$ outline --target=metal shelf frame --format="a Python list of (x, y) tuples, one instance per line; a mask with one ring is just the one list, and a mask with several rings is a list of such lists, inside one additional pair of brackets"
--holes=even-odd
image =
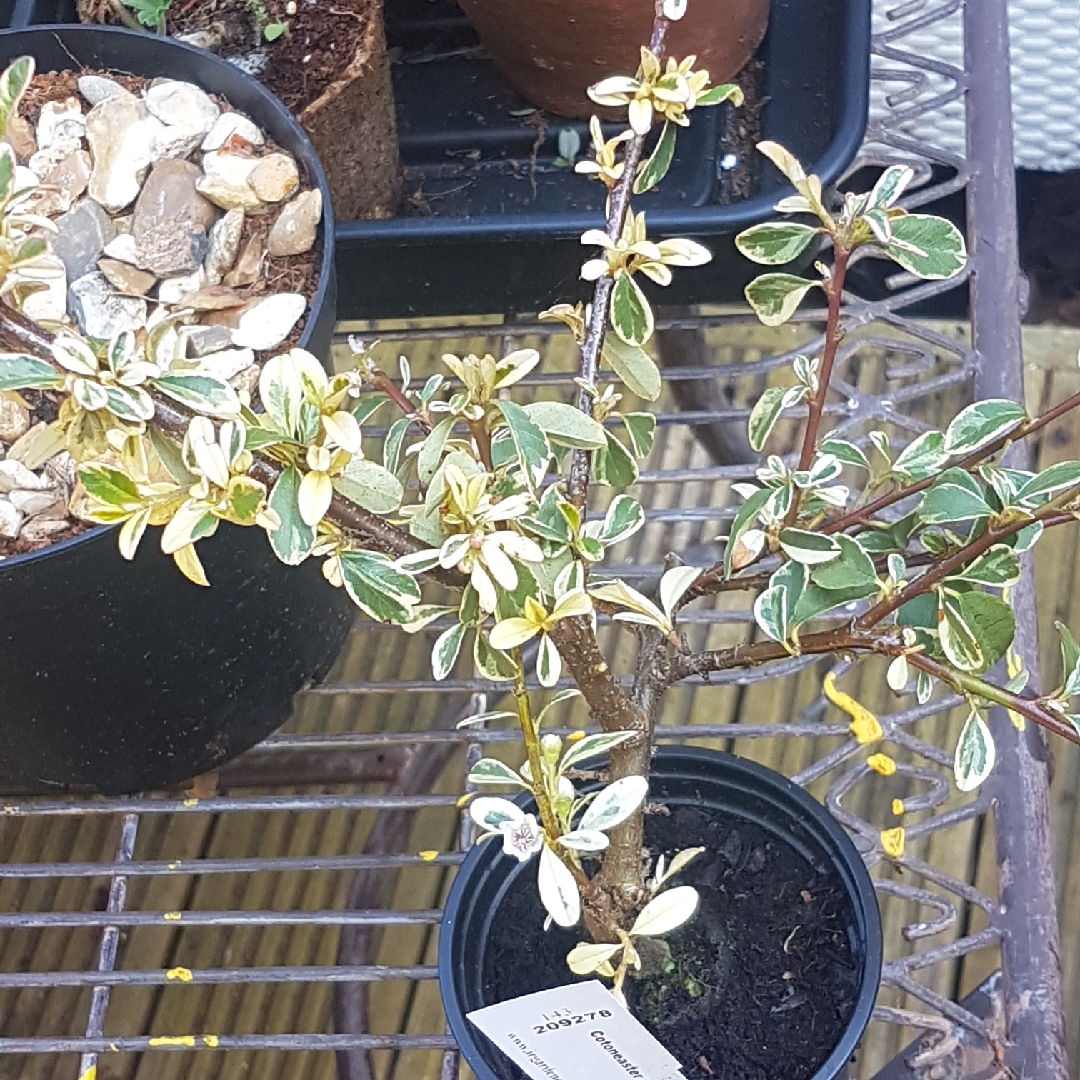
[[(0, 993), (68, 987), (93, 987), (86, 1029), (79, 1035), (0, 1036), (0, 1055), (80, 1054), (79, 1078), (114, 1051), (146, 1053), (267, 1049), (337, 1052), (340, 1076), (358, 1080), (371, 1076), (370, 1050), (443, 1050), (443, 1080), (457, 1076), (458, 1056), (448, 1034), (365, 1034), (368, 990), (386, 980), (431, 980), (437, 975), (429, 963), (389, 967), (371, 962), (371, 934), (390, 926), (437, 927), (440, 910), (387, 910), (387, 882), (402, 869), (420, 865), (456, 866), (460, 851), (425, 860), (404, 850), (414, 812), (433, 807), (452, 814), (455, 796), (428, 793), (452, 754), (515, 741), (513, 730), (453, 729), (454, 720), (484, 707), (499, 690), (481, 678), (456, 678), (437, 684), (420, 679), (324, 683), (310, 692), (320, 695), (447, 695), (451, 704), (433, 731), (321, 735), (277, 734), (223, 772), (222, 786), (257, 788), (260, 794), (192, 799), (143, 796), (124, 799), (1, 797), (3, 820), (109, 817), (120, 821), (116, 853), (104, 862), (27, 862), (0, 866), (0, 880), (109, 879), (104, 911), (0, 911), (0, 931), (92, 928), (101, 938), (92, 969), (0, 972)], [(919, 839), (993, 816), (1001, 875), (996, 899), (942, 867), (908, 854), (890, 860), (881, 849), (880, 828), (851, 809), (855, 789), (871, 772), (845, 724), (825, 723), (820, 702), (786, 723), (665, 724), (661, 739), (824, 739), (829, 749), (793, 777), (804, 786), (828, 780), (827, 806), (854, 835), (869, 864), (903, 869), (876, 881), (881, 894), (917, 904), (923, 920), (906, 925), (901, 936), (924, 946), (886, 962), (881, 985), (920, 1003), (904, 1008), (881, 1000), (875, 1019), (910, 1028), (916, 1043), (880, 1076), (926, 1080), (933, 1076), (1066, 1078), (1057, 935), (1049, 845), (1046, 746), (1038, 728), (1018, 732), (1004, 715), (993, 715), (999, 767), (976, 797), (958, 804), (950, 786), (952, 750), (918, 736), (914, 725), (955, 707), (957, 698), (936, 698), (926, 705), (880, 717), (889, 742), (905, 751), (900, 773), (920, 788), (907, 807), (925, 813), (907, 832), (909, 852)], [(855, 438), (868, 422), (886, 422), (913, 436), (925, 428), (918, 412), (932, 396), (956, 387), (984, 396), (1021, 397), (1020, 319), (1023, 299), (1017, 252), (1010, 107), (1006, 0), (905, 0), (888, 10), (889, 29), (873, 41), (873, 78), (888, 94), (889, 116), (871, 127), (853, 169), (910, 161), (919, 177), (909, 209), (963, 191), (967, 205), (971, 263), (961, 282), (899, 285), (885, 300), (850, 299), (847, 318), (853, 331), (836, 366), (834, 417), (840, 430)], [(105, 1035), (110, 998), (117, 987), (167, 987), (176, 973), (118, 963), (123, 931), (172, 922), (184, 927), (320, 925), (341, 928), (337, 966), (223, 966), (186, 972), (195, 985), (336, 983), (335, 1020), (339, 1033), (231, 1034), (156, 1039), (147, 1033), (118, 1038)], [(340, 810), (380, 812), (363, 852), (333, 856), (146, 861), (134, 858), (139, 828), (158, 815), (262, 813), (297, 815)], [(354, 873), (348, 903), (329, 910), (139, 910), (127, 904), (132, 881), (166, 875), (239, 875), (330, 870)], [(992, 980), (989, 1010), (949, 1000), (920, 980), (927, 970), (988, 948), (999, 949), (1001, 976)], [(904, 310), (956, 287), (969, 289), (972, 341), (961, 342), (905, 317)], [(958, 100), (966, 103), (967, 155), (961, 159), (908, 136), (910, 123)], [(908, 36), (951, 18), (963, 21), (965, 70), (921, 58), (904, 47)], [(752, 477), (751, 465), (711, 465), (644, 472), (643, 491)], [(648, 511), (652, 535), (702, 530), (733, 515), (732, 508), (670, 506)], [(1020, 654), (1038, 670), (1031, 568), (1014, 594)], [(869, 394), (848, 373), (854, 360), (873, 349), (889, 349), (891, 388)], [(660, 415), (662, 427), (745, 422), (746, 410), (725, 405)], [(815, 661), (805, 657), (762, 672), (726, 672), (713, 678), (710, 687), (748, 687), (760, 679), (797, 674)], [(722, 389), (732, 372), (686, 365), (665, 369), (669, 382)], [(662, 331), (743, 327), (746, 314), (660, 319)], [(555, 333), (549, 325), (517, 323), (471, 329), (501, 342)], [(689, 612), (692, 632), (751, 620), (748, 610)], [(763, 375), (791, 361), (788, 352), (739, 365), (739, 377)], [(383, 340), (462, 337), (462, 325), (381, 335)], [(624, 568), (627, 575), (645, 579), (661, 569), (655, 559)], [(322, 784), (324, 793), (272, 794), (275, 787)], [(979, 1072), (962, 1071), (971, 1046), (985, 1050)], [(970, 932), (965, 911), (983, 911), (983, 929)], [(533, 385), (570, 384), (564, 375), (535, 377)], [(380, 782), (380, 793), (354, 793), (360, 781)], [(378, 636), (385, 628), (361, 623), (357, 632)], [(812, 332), (813, 312), (800, 320)]]

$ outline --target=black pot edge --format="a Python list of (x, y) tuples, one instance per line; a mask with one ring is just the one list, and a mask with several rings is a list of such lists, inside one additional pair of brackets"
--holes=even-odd
[[(327, 178), (315, 150), (302, 126), (277, 98), (252, 80), (258, 86), (268, 105), (295, 135), (300, 144), (307, 147), (310, 159), (305, 164), (312, 174), (311, 178), (323, 195), (323, 246), (319, 284), (311, 303), (310, 311), (298, 347), (309, 348), (325, 365), (329, 364), (331, 342), (336, 319), (337, 281), (335, 262), (335, 221)], [(0, 30), (0, 42), (16, 35), (53, 34), (60, 38), (72, 33), (80, 35), (103, 34), (140, 42), (146, 37), (142, 33), (123, 28), (60, 23)], [(118, 531), (119, 525), (101, 525), (37, 551), (9, 557), (3, 561), (3, 569), (57, 556), (78, 545), (96, 541), (102, 534)], [(188, 54), (201, 63), (214, 62), (241, 76), (239, 69), (198, 48), (170, 38), (158, 39), (167, 46)]]
[[(874, 887), (862, 859), (848, 834), (829, 812), (803, 789), (776, 771), (728, 753), (690, 746), (661, 746), (655, 756), (663, 761), (703, 764), (719, 760), (783, 794), (808, 814), (835, 843), (842, 862), (841, 875), (848, 886), (857, 920), (861, 919), (866, 935), (866, 955), (863, 966), (864, 976), (856, 1006), (842, 1039), (811, 1080), (835, 1080), (856, 1049), (871, 1019), (877, 995), (883, 961), (882, 923)], [(458, 916), (471, 872), (475, 870), (487, 851), (484, 845), (474, 845), (459, 868), (445, 905), (441, 923), (437, 963), (440, 993), (450, 1030), (465, 1059), (480, 1080), (500, 1080), (488, 1067), (480, 1051), (479, 1040), (484, 1038), (467, 1019), (453, 977), (444, 977), (452, 968), (452, 946), (450, 930)]]

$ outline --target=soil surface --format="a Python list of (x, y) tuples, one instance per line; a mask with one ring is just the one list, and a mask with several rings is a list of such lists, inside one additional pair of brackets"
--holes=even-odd
[[(265, 52), (266, 66), (257, 76), (295, 114), (313, 102), (342, 74), (354, 55), (348, 46), (354, 40), (357, 21), (362, 21), (360, 0), (336, 0), (331, 4), (296, 0), (294, 14), (289, 14), (288, 0), (174, 0), (167, 19), (167, 31), (174, 37), (203, 31), (213, 37), (213, 51), (226, 59)], [(83, 0), (84, 16), (114, 24), (119, 21), (107, 3), (95, 6), (95, 0)], [(265, 40), (264, 27), (279, 22), (287, 24), (289, 30), (271, 43)]]
[[(673, 883), (697, 886), (702, 900), (696, 916), (666, 939), (672, 951), (663, 973), (648, 980), (626, 982), (632, 1013), (681, 1061), (686, 1080), (808, 1080), (832, 1052), (854, 1011), (860, 984), (860, 959), (852, 950), (854, 914), (839, 879), (756, 825), (692, 807), (673, 806), (670, 815), (651, 815), (646, 822), (646, 837), (652, 855), (703, 845), (706, 849)], [(581, 939), (580, 930), (542, 929), (544, 918), (535, 890), (535, 872), (520, 873), (504, 901), (484, 962), (485, 998), (493, 1003), (571, 982), (564, 955)], [(504, 1059), (507, 1079), (521, 1074)]]

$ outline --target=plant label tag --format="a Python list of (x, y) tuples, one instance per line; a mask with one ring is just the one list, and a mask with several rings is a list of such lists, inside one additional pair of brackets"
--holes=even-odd
[(600, 981), (595, 980), (568, 985), (505, 1001), (467, 1014), (467, 1018), (530, 1077), (539, 1080), (658, 1080), (682, 1080), (681, 1065), (635, 1018), (617, 1002)]

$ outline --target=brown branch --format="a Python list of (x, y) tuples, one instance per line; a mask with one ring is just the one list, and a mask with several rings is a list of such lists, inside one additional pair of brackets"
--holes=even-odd
[(433, 426), (430, 419), (425, 413), (418, 410), (414, 404), (384, 372), (377, 371), (368, 378), (368, 383), (376, 390), (385, 394), (407, 415), (411, 416), (426, 433), (430, 433)]
[[(581, 347), (581, 359), (578, 375), (588, 386), (594, 386), (598, 375), (604, 338), (606, 333), (609, 303), (615, 279), (606, 274), (596, 280), (586, 338)], [(606, 230), (607, 237), (616, 242), (621, 236), (630, 206), (632, 191), (646, 136), (636, 134), (627, 144), (623, 159), (623, 172), (609, 197)], [(589, 482), (591, 455), (590, 451), (578, 449), (573, 452), (568, 482), (568, 494), (572, 503), (579, 508), (584, 507)], [(648, 50), (659, 60), (663, 59), (665, 37), (670, 21), (662, 14), (662, 0), (656, 0), (654, 21)], [(592, 417), (592, 396), (583, 388), (579, 394), (578, 409), (586, 415)]]
[[(818, 434), (837, 352), (844, 335), (840, 317), (844, 281), (851, 251), (838, 244), (834, 248), (835, 254), (831, 277), (825, 282), (828, 304), (825, 339), (818, 390), (811, 402), (797, 470), (804, 471), (810, 468), (816, 450)], [(798, 487), (793, 487), (791, 505), (785, 519), (785, 527), (790, 527), (796, 522), (802, 493)]]
[[(971, 471), (994, 455), (1020, 439), (1026, 438), (1073, 409), (1080, 406), (1080, 391), (1038, 417), (1007, 432), (990, 443), (962, 459), (953, 467)], [(821, 531), (827, 534), (837, 533), (859, 524), (869, 521), (882, 510), (908, 497), (926, 490), (937, 479), (935, 475), (907, 486), (903, 486), (852, 512), (825, 525)]]
[[(913, 598), (925, 594), (947, 577), (955, 573), (996, 544), (1015, 535), (1031, 524), (1033, 520), (1041, 522), (1045, 528), (1077, 520), (1072, 512), (1062, 512), (1058, 506), (1048, 504), (1034, 513), (1033, 519), (1021, 519), (996, 529), (988, 527), (981, 536), (942, 561), (935, 564), (906, 588), (880, 601), (856, 620), (856, 625), (862, 629), (869, 629), (887, 617)], [(1074, 500), (1080, 492), (1080, 488), (1064, 493)]]

